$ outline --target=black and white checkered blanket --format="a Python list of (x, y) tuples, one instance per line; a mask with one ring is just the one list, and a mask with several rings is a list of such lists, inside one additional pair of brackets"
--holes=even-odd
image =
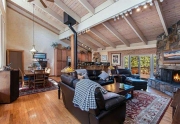
[(87, 79), (82, 79), (78, 82), (77, 82), (75, 90), (75, 94), (73, 100), (73, 104), (74, 102), (75, 107), (79, 107), (81, 110), (85, 111), (89, 111), (89, 109), (95, 109), (97, 108), (95, 98), (95, 89), (98, 87), (100, 87), (101, 92), (103, 93), (107, 93), (107, 91), (99, 84), (91, 80)]

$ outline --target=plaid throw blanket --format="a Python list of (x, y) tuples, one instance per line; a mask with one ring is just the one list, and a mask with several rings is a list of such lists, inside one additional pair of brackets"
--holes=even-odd
[(99, 86), (102, 93), (107, 93), (107, 91), (99, 84), (91, 80), (87, 79), (82, 79), (78, 82), (77, 82), (75, 90), (75, 94), (73, 100), (73, 101), (75, 107), (79, 107), (81, 110), (85, 111), (89, 111), (89, 109), (95, 109), (97, 108), (95, 98), (95, 89)]

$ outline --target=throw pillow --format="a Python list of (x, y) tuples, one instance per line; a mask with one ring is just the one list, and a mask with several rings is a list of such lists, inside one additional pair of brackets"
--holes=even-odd
[(109, 77), (109, 76), (105, 71), (101, 71), (103, 72), (97, 77), (99, 77), (104, 80), (107, 80), (105, 79)]
[(104, 100), (107, 100), (113, 98), (121, 96), (120, 95), (112, 92), (108, 92), (105, 94), (103, 94)]
[(79, 75), (78, 74), (78, 79), (83, 79), (83, 76)]

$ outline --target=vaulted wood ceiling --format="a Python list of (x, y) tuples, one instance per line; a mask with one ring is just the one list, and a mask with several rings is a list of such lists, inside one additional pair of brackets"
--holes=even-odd
[[(167, 32), (167, 28), (177, 22), (180, 18), (180, 4), (179, 0), (164, 0), (161, 3), (160, 0), (129, 0), (127, 2), (123, 2), (124, 0), (69, 0), (54, 0), (54, 2), (50, 2), (46, 0), (43, 0), (47, 7), (48, 8), (44, 8), (41, 3), (37, 0), (31, 2), (27, 2), (27, 0), (8, 0), (7, 6), (15, 10), (15, 7), (19, 7), (22, 11), (26, 11), (32, 14), (33, 9), (32, 6), (33, 2), (35, 5), (35, 16), (42, 20), (53, 28), (54, 28), (56, 33), (59, 33), (59, 37), (61, 41), (67, 42), (67, 38), (73, 34), (66, 25), (63, 24), (63, 13), (64, 11), (74, 18), (77, 22), (76, 26), (74, 26), (75, 30), (79, 33), (87, 29), (91, 29), (85, 33), (81, 33), (78, 37), (79, 45), (87, 46), (95, 50), (99, 48), (105, 49), (109, 47), (111, 48), (115, 48), (118, 46), (130, 47), (136, 43), (140, 43), (149, 45), (149, 41), (154, 41), (158, 35), (164, 32)], [(117, 15), (128, 10), (132, 8), (132, 13), (127, 16), (117, 18)], [(135, 7), (140, 5), (141, 9), (138, 13), (135, 8)], [(145, 10), (142, 5), (145, 3), (149, 6)], [(153, 7), (149, 4), (152, 1)], [(116, 15), (116, 21), (113, 19)]]

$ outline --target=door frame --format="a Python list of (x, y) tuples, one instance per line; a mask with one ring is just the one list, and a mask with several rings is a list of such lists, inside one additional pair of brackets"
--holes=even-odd
[(9, 56), (10, 52), (21, 52), (22, 54), (22, 61), (21, 59), (22, 63), (22, 69), (24, 72), (24, 50), (11, 49), (7, 49), (6, 52), (7, 53), (6, 56), (6, 66), (9, 62), (10, 64), (9, 60)]

